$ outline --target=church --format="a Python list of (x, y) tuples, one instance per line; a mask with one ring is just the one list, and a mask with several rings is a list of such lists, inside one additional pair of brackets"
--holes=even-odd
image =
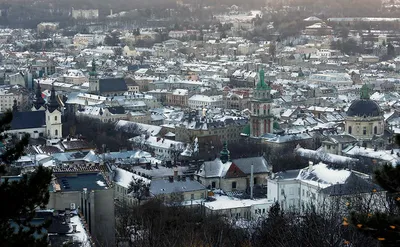
[(376, 102), (370, 99), (370, 88), (365, 84), (361, 87), (360, 99), (353, 101), (347, 111), (345, 119), (345, 132), (350, 135), (354, 136), (362, 146), (372, 148), (383, 148), (390, 143), (393, 134), (385, 128), (384, 113)]
[(35, 93), (31, 111), (19, 111), (16, 103), (14, 100), (13, 113), (13, 118), (7, 133), (21, 135), (26, 133), (30, 134), (31, 138), (37, 139), (41, 137), (50, 140), (57, 140), (62, 138), (62, 116), (59, 103), (55, 91), (54, 86), (52, 86), (50, 96), (47, 103), (43, 100), (40, 84), (38, 84)]
[(128, 87), (126, 83), (124, 78), (99, 78), (99, 77), (96, 70), (96, 64), (94, 60), (92, 62), (92, 68), (90, 72), (89, 73), (89, 93), (97, 95), (105, 96), (110, 97), (119, 95), (123, 95), (124, 93), (128, 91)]

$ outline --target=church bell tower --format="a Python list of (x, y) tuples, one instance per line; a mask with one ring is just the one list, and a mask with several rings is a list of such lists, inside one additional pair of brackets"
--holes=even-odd
[(262, 68), (259, 72), (259, 81), (256, 86), (253, 92), (253, 96), (251, 102), (250, 132), (250, 137), (259, 137), (265, 134), (273, 132), (273, 116), (271, 112), (272, 101), (271, 94), (271, 89), (269, 85), (265, 83), (264, 78), (264, 71)]

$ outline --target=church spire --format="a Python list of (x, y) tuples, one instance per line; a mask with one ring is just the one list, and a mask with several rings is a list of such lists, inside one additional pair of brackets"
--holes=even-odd
[(90, 72), (89, 73), (90, 76), (92, 77), (96, 77), (97, 75), (96, 68), (96, 64), (94, 58), (92, 61), (92, 67)]
[(49, 99), (47, 105), (47, 109), (48, 109), (50, 113), (55, 112), (53, 111), (59, 108), (59, 104), (56, 98), (55, 89), (54, 90), (54, 85), (53, 83), (51, 90), (50, 98)]
[(268, 84), (265, 83), (265, 73), (263, 69), (261, 68), (259, 72), (259, 82), (257, 84), (256, 89), (259, 90), (269, 90), (271, 89)]
[(33, 105), (36, 109), (37, 110), (41, 108), (41, 107), (45, 105), (45, 102), (42, 96), (41, 87), (39, 82), (38, 81), (37, 85), (34, 98), (33, 101)]
[(368, 84), (364, 84), (361, 89), (360, 92), (360, 99), (365, 100), (369, 100), (370, 98), (370, 90), (368, 86), (366, 85)]
[(220, 160), (223, 162), (221, 163), (225, 163), (230, 160), (230, 152), (227, 147), (227, 143), (225, 140), (222, 151), (220, 153)]

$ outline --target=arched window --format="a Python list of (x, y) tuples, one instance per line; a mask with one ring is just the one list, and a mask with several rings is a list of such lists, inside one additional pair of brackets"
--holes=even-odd
[(374, 129), (374, 134), (377, 134), (377, 126), (375, 126)]
[(352, 127), (350, 125), (348, 128), (348, 133), (351, 134), (352, 134)]
[(55, 136), (58, 136), (58, 130), (56, 128), (55, 132)]
[(56, 117), (55, 115), (54, 120), (57, 121), (57, 116)]

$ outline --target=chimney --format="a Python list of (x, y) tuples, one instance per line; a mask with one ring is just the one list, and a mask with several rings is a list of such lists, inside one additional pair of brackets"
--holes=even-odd
[(310, 173), (313, 168), (313, 162), (311, 161), (309, 161), (309, 165), (308, 170)]
[(254, 179), (254, 166), (255, 165), (251, 164), (251, 168), (250, 181), (250, 198), (253, 199), (253, 195)]

